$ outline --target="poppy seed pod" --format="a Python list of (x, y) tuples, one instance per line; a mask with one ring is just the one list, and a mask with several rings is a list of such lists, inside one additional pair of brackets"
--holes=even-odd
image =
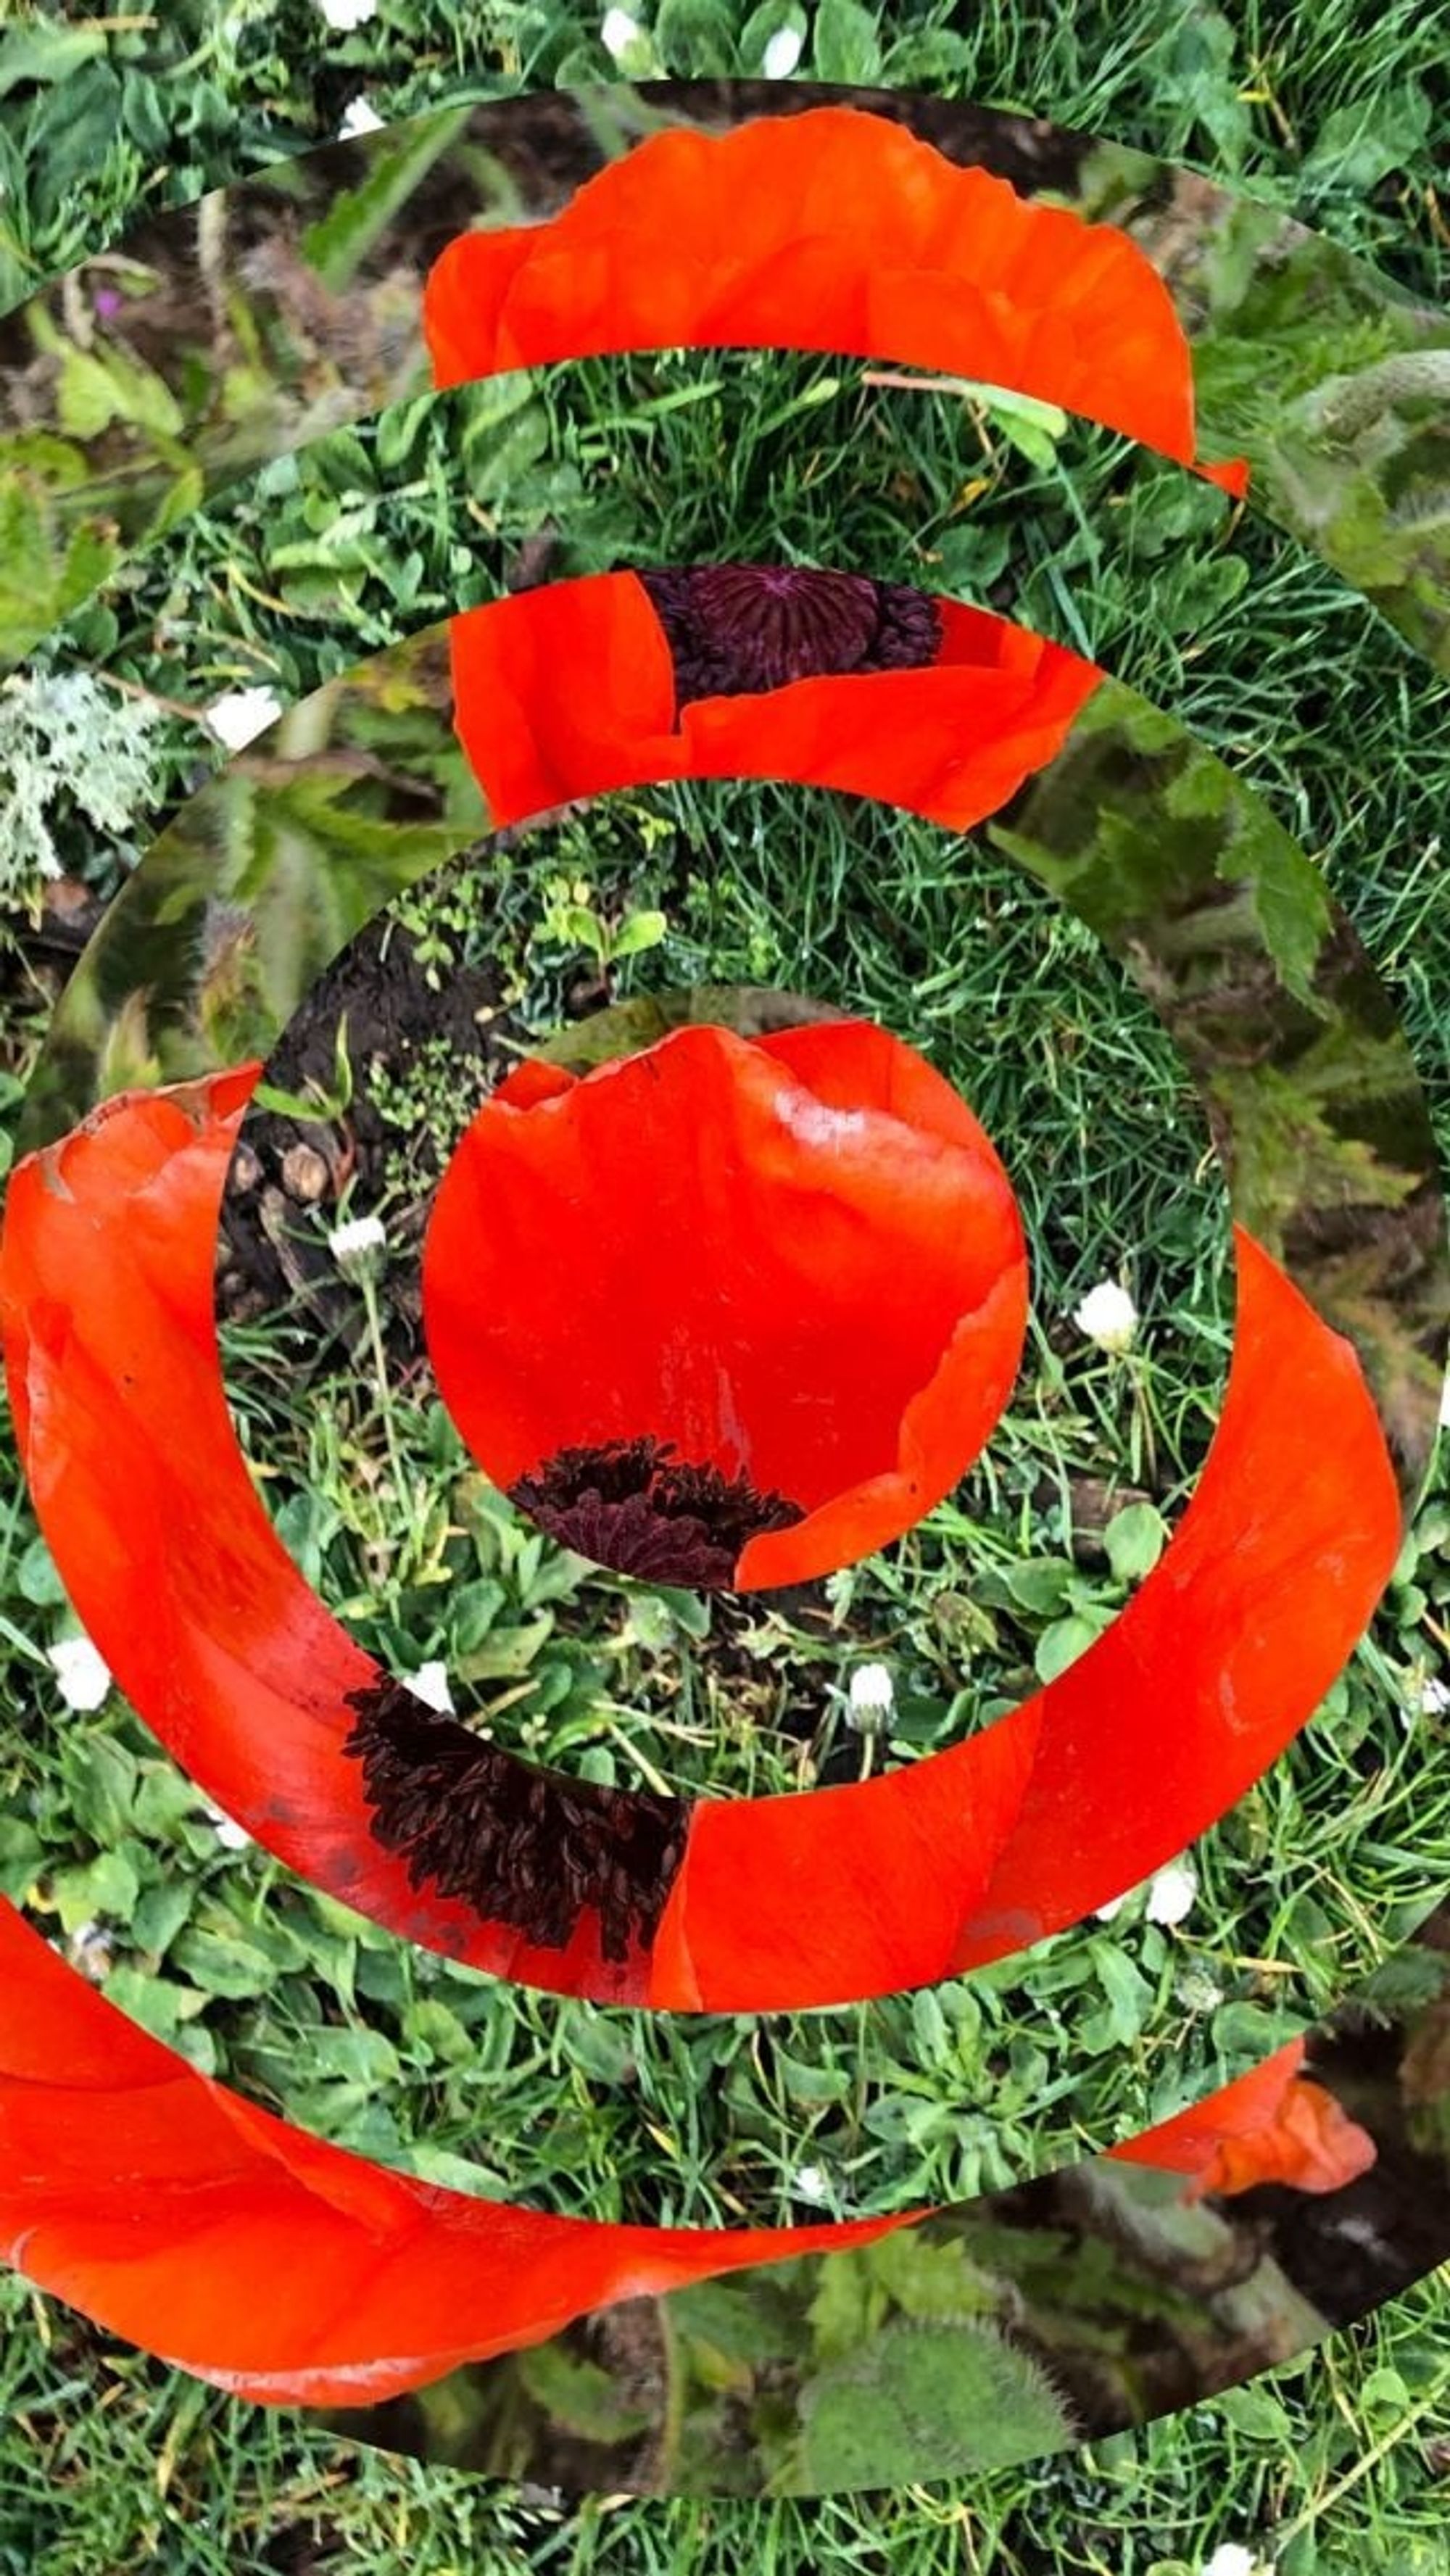
[[(626, 572), (556, 583), (461, 614), (449, 624), (457, 731), (496, 825), (513, 824), (572, 800), (635, 784), (689, 777), (786, 778), (895, 803), (960, 832), (1000, 809), (1029, 777), (1056, 757), (1103, 674), (1093, 662), (983, 610), (842, 574), (755, 566), (711, 566), (644, 577)], [(912, 618), (890, 599), (915, 602)]]

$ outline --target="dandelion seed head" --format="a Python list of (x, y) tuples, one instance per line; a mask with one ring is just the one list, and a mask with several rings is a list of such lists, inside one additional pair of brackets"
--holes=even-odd
[(851, 1676), (848, 1695), (851, 1724), (862, 1732), (874, 1731), (884, 1723), (892, 1708), (895, 1696), (893, 1678), (887, 1666), (880, 1662), (868, 1662), (857, 1667)]

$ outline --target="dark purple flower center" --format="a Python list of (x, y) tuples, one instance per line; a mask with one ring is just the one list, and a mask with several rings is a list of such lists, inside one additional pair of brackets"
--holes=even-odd
[(803, 1508), (777, 1493), (760, 1494), (743, 1475), (729, 1480), (715, 1465), (690, 1465), (677, 1458), (673, 1444), (646, 1437), (631, 1442), (563, 1449), (510, 1489), (510, 1499), (564, 1545), (610, 1570), (668, 1584), (707, 1588), (731, 1587), (738, 1558), (749, 1540), (765, 1531), (789, 1527), (804, 1517)]
[(374, 1836), (383, 1848), (404, 1858), (415, 1891), (427, 1881), (441, 1896), (464, 1900), (482, 1920), (507, 1924), (537, 1948), (563, 1950), (585, 1911), (599, 1916), (602, 1957), (622, 1964), (635, 1941), (648, 1950), (684, 1856), (690, 1802), (568, 1779), (534, 1767), (480, 1739), (456, 1719), (435, 1713), (400, 1684), (387, 1680), (347, 1695), (357, 1720), (343, 1750), (361, 1763)]
[(666, 634), (675, 672), (677, 710), (702, 697), (762, 693), (809, 677), (836, 676), (929, 666), (941, 650), (941, 619), (936, 603), (922, 592), (856, 575), (779, 566), (723, 565), (641, 571), (640, 576)]

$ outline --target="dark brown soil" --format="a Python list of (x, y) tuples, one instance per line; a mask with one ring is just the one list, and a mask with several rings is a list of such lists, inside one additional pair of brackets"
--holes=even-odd
[(452, 1143), (421, 1123), (404, 1132), (383, 1117), (370, 1078), (383, 1069), (396, 1081), (417, 1067), (422, 1053), (447, 1050), (446, 1095), (459, 1125), (529, 1043), (520, 1024), (499, 1008), (500, 978), (493, 966), (434, 968), (435, 986), (409, 932), (383, 920), (369, 925), (318, 980), (264, 1070), (265, 1083), (298, 1096), (336, 1092), (338, 1031), (343, 1021), (354, 1092), (345, 1113), (332, 1120), (307, 1121), (254, 1107), (244, 1121), (223, 1204), (216, 1306), (222, 1322), (253, 1321), (301, 1300), (325, 1332), (312, 1346), (320, 1362), (328, 1330), (355, 1335), (360, 1317), (356, 1292), (340, 1279), (326, 1241), (345, 1188), (351, 1217), (374, 1212), (384, 1200), (390, 1164), (406, 1166), (407, 1203), (386, 1210), (391, 1259), (379, 1287), (389, 1355), (404, 1373), (418, 1364), (420, 1303), (415, 1262), (435, 1188)]

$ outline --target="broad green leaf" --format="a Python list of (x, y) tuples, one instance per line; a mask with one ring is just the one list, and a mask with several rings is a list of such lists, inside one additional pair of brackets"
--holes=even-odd
[(1101, 1626), (1077, 1613), (1054, 1621), (1041, 1635), (1034, 1658), (1037, 1675), (1043, 1683), (1049, 1683), (1070, 1667), (1096, 1640), (1102, 1632)]
[(1103, 1541), (1114, 1577), (1120, 1582), (1129, 1582), (1145, 1576), (1158, 1561), (1167, 1540), (1167, 1524), (1152, 1504), (1136, 1503), (1127, 1506), (1114, 1515), (1103, 1530)]
[(617, 961), (656, 947), (668, 933), (668, 919), (664, 912), (652, 908), (630, 914), (609, 943), (611, 957)]
[(65, 1934), (72, 1935), (89, 1919), (103, 1915), (124, 1923), (130, 1916), (140, 1894), (136, 1869), (121, 1851), (104, 1851), (83, 1868), (58, 1873), (53, 1882), (53, 1893)]
[(81, 1829), (102, 1849), (111, 1849), (134, 1822), (140, 1775), (136, 1761), (124, 1748), (105, 1736), (93, 1733), (68, 1741), (66, 1766), (72, 1810)]
[(802, 2433), (798, 2477), (791, 2477), (785, 2491), (807, 2493), (973, 2475), (1062, 2448), (1073, 2438), (1069, 2415), (1036, 2365), (987, 2324), (896, 2322), (808, 2383), (801, 2396)]
[(192, 1928), (179, 1936), (172, 1949), (171, 1964), (204, 1992), (232, 1998), (254, 1997), (267, 1992), (276, 1981), (277, 1967), (265, 1951), (246, 1940), (239, 1929), (233, 1934)]
[(156, 1956), (166, 1951), (190, 1916), (197, 1892), (194, 1885), (182, 1879), (171, 1879), (147, 1888), (141, 1894), (127, 1928), (130, 1940), (138, 1950)]
[(603, 2368), (562, 2348), (558, 2343), (544, 2343), (518, 2354), (516, 2366), (527, 2391), (552, 2420), (587, 2441), (608, 2445), (636, 2439), (652, 2420), (649, 2408), (629, 2399)]
[(51, 84), (63, 81), (89, 59), (104, 53), (107, 39), (99, 26), (67, 28), (56, 25), (21, 26), (0, 38), (0, 97), (25, 83)]
[(652, 31), (654, 47), (667, 73), (676, 78), (720, 78), (736, 67), (736, 31), (732, 11), (719, 0), (660, 0)]
[(847, 86), (875, 82), (881, 70), (882, 55), (876, 18), (856, 0), (820, 0), (815, 14), (813, 57), (816, 74), (823, 81)]

